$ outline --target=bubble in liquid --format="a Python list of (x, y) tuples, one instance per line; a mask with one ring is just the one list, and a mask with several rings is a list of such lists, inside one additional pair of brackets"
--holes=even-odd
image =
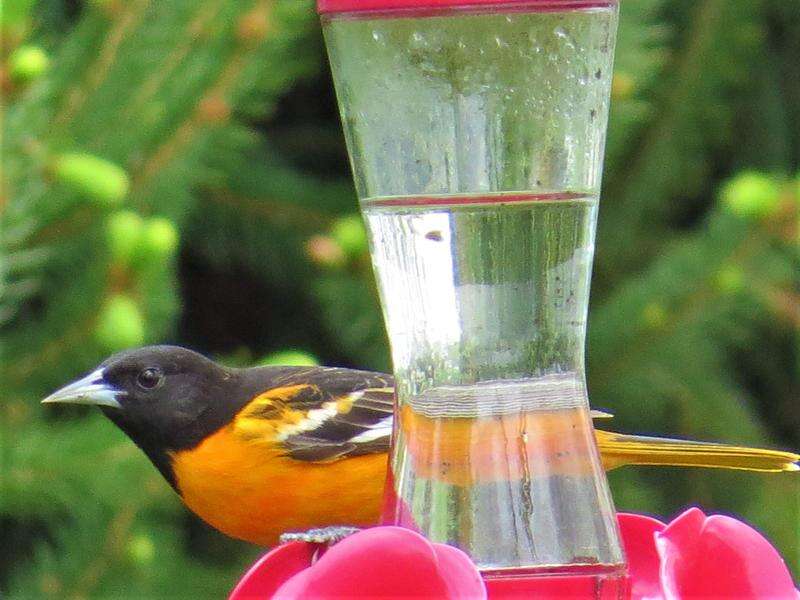
[(410, 37), (410, 45), (411, 49), (420, 49), (426, 46), (425, 39), (422, 34), (418, 32), (413, 32)]
[(575, 41), (572, 37), (567, 30), (560, 26), (559, 26), (554, 29), (554, 33), (556, 37), (564, 41), (564, 45), (566, 48), (573, 49), (575, 48)]
[(372, 37), (374, 41), (383, 44), (385, 44), (385, 37), (383, 33), (375, 29), (372, 33)]

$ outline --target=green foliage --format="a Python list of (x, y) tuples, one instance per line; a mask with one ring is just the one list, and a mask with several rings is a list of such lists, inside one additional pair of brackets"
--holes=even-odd
[(332, 226), (330, 234), (331, 238), (336, 242), (346, 255), (355, 256), (363, 255), (368, 249), (368, 244), (366, 231), (360, 215), (349, 215), (337, 219)]
[(9, 57), (8, 62), (10, 75), (13, 80), (19, 82), (28, 82), (44, 74), (49, 65), (49, 58), (44, 50), (37, 46), (21, 46), (15, 50)]
[(158, 262), (171, 259), (174, 255), (177, 249), (179, 241), (178, 233), (174, 224), (168, 219), (156, 217), (147, 220), (144, 224), (140, 238), (134, 252), (134, 261), (140, 263), (145, 268), (149, 265), (157, 264)]
[(109, 298), (101, 309), (95, 331), (97, 341), (106, 353), (113, 353), (123, 349), (142, 345), (145, 339), (144, 328), (144, 320), (140, 310), (133, 299), (122, 293)]
[(319, 359), (310, 353), (300, 350), (283, 350), (285, 351), (274, 352), (257, 362), (258, 365), (297, 366), (316, 366), (320, 364)]
[[(677, 22), (660, 21), (661, 27), (652, 24), (653, 2), (624, 4), (621, 10), (619, 64), (626, 60), (627, 35), (646, 45), (631, 55), (642, 56), (630, 69), (644, 83), (631, 100), (640, 104), (635, 117), (627, 116), (623, 133), (611, 126), (609, 162), (605, 178), (603, 215), (598, 236), (597, 279), (603, 287), (617, 283), (617, 278), (635, 268), (641, 268), (660, 251), (661, 244), (675, 232), (674, 223), (694, 205), (702, 207), (712, 192), (712, 158), (733, 150), (733, 145), (745, 143), (736, 136), (734, 105), (726, 99), (745, 88), (767, 52), (761, 2), (749, 2), (730, 4), (721, 0), (703, 0), (696, 2), (662, 2), (655, 5), (678, 12)], [(644, 33), (631, 33), (644, 26)]]
[(730, 181), (722, 188), (721, 199), (733, 213), (746, 218), (765, 218), (773, 214), (779, 204), (780, 186), (778, 182), (766, 175), (758, 173), (747, 172), (739, 175)]
[[(332, 102), (315, 97), (332, 87), (322, 69), (325, 59), (312, 0), (90, 1), (84, 3), (11, 1), (3, 2), (3, 180), (0, 192), (0, 460), (0, 568), (0, 591), (10, 598), (222, 597), (258, 551), (189, 522), (178, 500), (138, 449), (97, 413), (38, 406), (38, 399), (122, 347), (166, 341), (192, 344), (236, 364), (340, 364), (387, 371), (389, 358), (378, 299)], [(614, 412), (620, 430), (789, 447), (800, 447), (797, 363), (791, 349), (800, 327), (798, 230), (800, 130), (800, 10), (783, 1), (641, 0), (622, 3), (588, 348), (592, 404)], [(630, 467), (609, 475), (618, 508), (670, 515), (689, 502), (742, 515), (770, 536), (797, 570), (798, 478)]]
[(110, 215), (106, 222), (107, 242), (111, 256), (111, 260), (118, 264), (125, 265), (130, 264), (142, 236), (143, 220), (137, 213), (127, 210), (123, 210)]
[(130, 181), (125, 171), (118, 166), (108, 161), (92, 155), (83, 153), (68, 153), (60, 156), (56, 159), (52, 168), (52, 176), (56, 184), (66, 186), (85, 199), (101, 206), (111, 206), (120, 204), (127, 194), (130, 186)]

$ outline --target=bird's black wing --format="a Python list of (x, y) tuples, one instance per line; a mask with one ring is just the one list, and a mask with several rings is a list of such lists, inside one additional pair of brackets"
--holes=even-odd
[(388, 451), (391, 436), (394, 392), (392, 377), (384, 374), (346, 369), (314, 367), (267, 367), (251, 370), (247, 375), (253, 399), (241, 410), (234, 421), (237, 432), (251, 439), (269, 439), (278, 441), (291, 458), (312, 462), (325, 462), (352, 456)]

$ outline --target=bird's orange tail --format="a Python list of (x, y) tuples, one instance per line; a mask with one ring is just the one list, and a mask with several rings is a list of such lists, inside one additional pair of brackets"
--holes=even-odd
[(606, 469), (611, 469), (625, 465), (663, 465), (733, 469), (768, 472), (800, 471), (800, 455), (789, 452), (774, 450), (744, 447), (722, 444), (622, 434), (597, 430), (596, 434), (602, 460)]

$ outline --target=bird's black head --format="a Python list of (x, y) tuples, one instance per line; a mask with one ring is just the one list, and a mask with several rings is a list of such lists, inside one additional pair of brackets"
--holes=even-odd
[(229, 421), (237, 409), (230, 401), (236, 396), (237, 377), (235, 371), (223, 368), (194, 351), (174, 346), (151, 346), (122, 352), (111, 357), (86, 376), (63, 388), (45, 399), (43, 403), (71, 403), (96, 405), (138, 445), (142, 448), (171, 482), (171, 473), (164, 473), (168, 467), (168, 452), (191, 448)]

